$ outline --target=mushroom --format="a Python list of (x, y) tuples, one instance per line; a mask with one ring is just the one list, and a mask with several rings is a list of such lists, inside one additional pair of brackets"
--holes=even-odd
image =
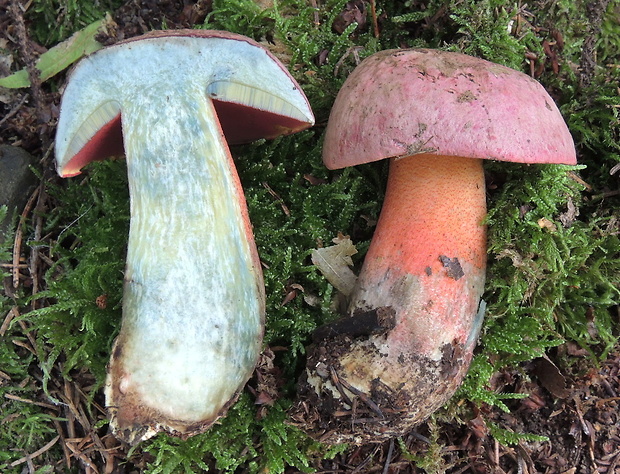
[(281, 63), (258, 43), (237, 34), (203, 30), (158, 31), (108, 47), (82, 60), (71, 74), (62, 101), (55, 148), (58, 172), (62, 177), (75, 176), (86, 163), (125, 151), (130, 195), (130, 226), (124, 282), (122, 325), (112, 350), (105, 390), (114, 435), (134, 445), (162, 430), (183, 438), (203, 431), (225, 414), (252, 373), (260, 351), (264, 327), (265, 296), (262, 273), (241, 185), (226, 142), (239, 143), (296, 132), (313, 125), (314, 117), (303, 92)]
[(295, 419), (306, 421), (309, 431), (326, 443), (357, 443), (377, 441), (401, 435), (435, 411), (455, 392), (467, 372), (484, 314), (483, 292), (486, 266), (485, 187), (482, 160), (487, 159), (525, 163), (576, 163), (573, 140), (554, 102), (539, 83), (521, 72), (460, 53), (422, 50), (386, 50), (366, 58), (348, 78), (336, 98), (325, 133), (323, 156), (327, 168), (334, 169), (391, 158), (386, 194), (381, 214), (344, 318), (319, 329), (322, 337), (310, 351), (306, 371), (300, 379), (300, 401), (292, 412)]

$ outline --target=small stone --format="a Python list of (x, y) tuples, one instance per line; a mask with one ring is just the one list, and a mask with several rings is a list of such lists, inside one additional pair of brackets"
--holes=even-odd
[(9, 228), (13, 226), (14, 218), (20, 212), (26, 204), (31, 193), (36, 185), (36, 177), (29, 167), (35, 163), (34, 157), (24, 150), (20, 148), (7, 145), (0, 145), (0, 207), (6, 205), (8, 209), (7, 219), (0, 223), (0, 241), (6, 238)]

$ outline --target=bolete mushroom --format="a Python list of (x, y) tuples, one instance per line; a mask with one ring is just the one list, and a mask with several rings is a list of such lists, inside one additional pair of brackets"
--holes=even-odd
[(326, 443), (379, 441), (401, 435), (439, 408), (457, 389), (468, 369), (484, 313), (484, 303), (481, 299), (485, 281), (486, 256), (484, 159), (531, 163), (576, 163), (573, 140), (554, 102), (538, 82), (519, 71), (462, 54), (421, 49), (417, 50), (386, 50), (366, 58), (348, 78), (336, 98), (326, 129), (323, 156), (327, 168), (334, 169), (391, 158), (387, 189), (381, 214), (344, 319), (319, 329), (323, 337), (309, 353), (306, 372), (300, 380), (300, 401), (293, 412), (295, 420), (306, 420), (310, 432)]
[(199, 30), (158, 31), (111, 46), (83, 59), (72, 72), (63, 95), (56, 139), (57, 172), (62, 176), (75, 176), (86, 163), (125, 151), (130, 195), (130, 226), (124, 282), (122, 325), (111, 354), (105, 393), (115, 436), (134, 444), (161, 431), (184, 437), (203, 431), (228, 410), (253, 371), (262, 344), (265, 299), (262, 274), (242, 189), (226, 142), (239, 143), (296, 132), (313, 125), (314, 117), (302, 90), (280, 62), (258, 43), (234, 33)]

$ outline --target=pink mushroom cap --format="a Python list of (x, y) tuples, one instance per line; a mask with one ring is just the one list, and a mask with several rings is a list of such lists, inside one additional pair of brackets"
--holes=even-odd
[(464, 54), (425, 49), (386, 50), (368, 57), (350, 75), (335, 101), (329, 121), (340, 125), (326, 131), (323, 153), (324, 164), (331, 170), (371, 162), (390, 157), (407, 156), (424, 153), (526, 163), (576, 164), (576, 156), (572, 137), (564, 120), (552, 98), (536, 80), (516, 70)]

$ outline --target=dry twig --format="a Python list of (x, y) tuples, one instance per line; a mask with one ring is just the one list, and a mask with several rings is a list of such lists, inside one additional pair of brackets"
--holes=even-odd
[[(15, 467), (21, 464), (26, 463), (31, 463), (33, 459), (39, 456), (47, 451), (57, 443), (60, 438), (58, 435), (45, 445), (38, 450), (33, 453), (27, 455), (11, 463), (9, 467)], [(33, 470), (29, 471), (34, 473), (34, 466), (31, 466)]]

